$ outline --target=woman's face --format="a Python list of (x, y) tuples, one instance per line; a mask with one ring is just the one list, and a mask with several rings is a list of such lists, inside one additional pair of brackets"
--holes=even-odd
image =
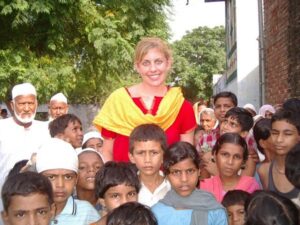
[(168, 71), (170, 70), (171, 66), (171, 60), (166, 58), (165, 54), (158, 49), (156, 48), (151, 48), (145, 55), (140, 62), (136, 63), (135, 66), (136, 69), (141, 76), (142, 80), (143, 83), (152, 86), (156, 87), (164, 85), (167, 77)]

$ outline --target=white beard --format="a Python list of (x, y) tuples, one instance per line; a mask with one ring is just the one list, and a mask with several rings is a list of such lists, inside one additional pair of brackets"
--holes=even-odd
[(36, 110), (30, 117), (26, 117), (24, 118), (20, 117), (15, 111), (15, 114), (14, 114), (17, 120), (23, 124), (27, 124), (32, 122), (34, 119), (36, 114)]

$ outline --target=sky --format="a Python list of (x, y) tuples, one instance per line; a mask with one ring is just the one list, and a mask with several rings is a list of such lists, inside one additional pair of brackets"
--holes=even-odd
[(189, 4), (186, 6), (187, 0), (172, 0), (174, 6), (172, 10), (172, 15), (169, 16), (169, 24), (171, 29), (172, 35), (171, 41), (180, 40), (186, 33), (186, 31), (193, 31), (191, 30), (200, 26), (204, 26), (213, 27), (221, 25), (225, 26), (225, 1), (219, 2), (213, 2), (205, 3), (204, 0), (189, 0)]

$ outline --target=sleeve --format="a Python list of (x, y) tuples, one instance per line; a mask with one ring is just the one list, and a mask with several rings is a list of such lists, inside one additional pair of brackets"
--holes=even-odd
[(116, 138), (117, 134), (115, 132), (108, 130), (104, 128), (102, 128), (101, 131), (101, 135), (105, 138)]
[(88, 209), (89, 209), (87, 214), (88, 216), (88, 224), (96, 222), (101, 218), (98, 212), (97, 211), (92, 205), (88, 204), (87, 205)]
[(212, 210), (208, 212), (208, 225), (228, 225), (228, 221), (227, 214), (225, 209), (215, 209), (217, 210)]

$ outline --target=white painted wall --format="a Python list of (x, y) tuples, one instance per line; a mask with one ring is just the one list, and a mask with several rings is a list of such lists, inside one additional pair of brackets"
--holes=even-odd
[(253, 0), (249, 1), (241, 0), (236, 0), (236, 24), (237, 32), (236, 30), (237, 40), (237, 77), (227, 84), (224, 82), (225, 76), (221, 78), (220, 82), (218, 82), (214, 88), (214, 94), (215, 94), (221, 91), (230, 91), (236, 94), (238, 98), (239, 105), (241, 107), (247, 103), (252, 103), (258, 110), (259, 106), (259, 46), (258, 39), (259, 35), (258, 12), (258, 5), (257, 1)]

